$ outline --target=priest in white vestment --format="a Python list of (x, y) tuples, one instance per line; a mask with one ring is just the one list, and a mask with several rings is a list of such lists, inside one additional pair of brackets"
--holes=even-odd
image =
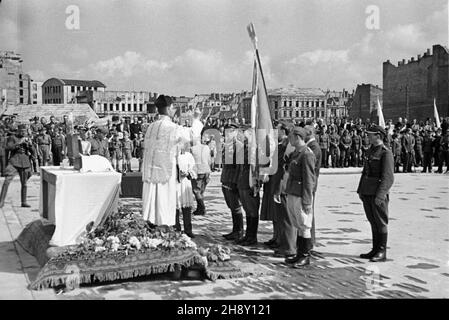
[(172, 122), (171, 118), (176, 111), (173, 106), (172, 99), (168, 96), (160, 95), (155, 102), (159, 115), (160, 115), (158, 120), (150, 124), (146, 132), (144, 143), (143, 172), (142, 177), (143, 181), (142, 200), (142, 214), (145, 219), (156, 225), (166, 225), (171, 226), (175, 225), (176, 219), (176, 215), (177, 165), (176, 160), (178, 144), (184, 144), (190, 140), (190, 128), (187, 129)]

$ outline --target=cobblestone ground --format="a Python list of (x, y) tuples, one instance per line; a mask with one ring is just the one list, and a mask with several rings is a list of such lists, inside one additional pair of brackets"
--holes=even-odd
[[(261, 243), (271, 238), (272, 227), (270, 222), (260, 222), (259, 245), (247, 248), (224, 241), (221, 234), (229, 232), (231, 228), (230, 214), (223, 200), (219, 183), (219, 174), (214, 174), (206, 192), (207, 216), (193, 218), (194, 230), (198, 244), (222, 243), (231, 247), (233, 260), (253, 263), (254, 267), (264, 271), (260, 276), (212, 281), (185, 277), (174, 282), (168, 275), (152, 276), (133, 280), (86, 286), (68, 292), (60, 293), (53, 289), (41, 291), (29, 291), (26, 287), (40, 269), (36, 260), (11, 242), (26, 224), (38, 218), (38, 205), (39, 177), (32, 177), (30, 195), (31, 209), (19, 208), (20, 183), (17, 179), (13, 182), (5, 207), (0, 212), (0, 299), (18, 298), (23, 299), (285, 299), (380, 298), (449, 298), (449, 182), (448, 175), (424, 174), (398, 174), (391, 194), (390, 213), (388, 262), (375, 264), (358, 258), (359, 254), (371, 248), (370, 229), (364, 215), (362, 206), (355, 191), (360, 174), (323, 174), (320, 178), (316, 202), (317, 248), (319, 255), (312, 260), (312, 265), (302, 270), (291, 269), (279, 258), (272, 257), (272, 252)], [(121, 199), (122, 203), (139, 211), (140, 201), (134, 199)]]

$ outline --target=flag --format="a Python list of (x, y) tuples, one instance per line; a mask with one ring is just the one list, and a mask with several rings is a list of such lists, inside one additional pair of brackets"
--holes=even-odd
[(434, 97), (434, 117), (436, 122), (436, 126), (437, 128), (441, 128), (441, 125), (439, 116), (436, 104), (436, 100)]
[(251, 23), (248, 27), (248, 32), (253, 44), (255, 50), (254, 55), (253, 80), (252, 87), (251, 114), (251, 131), (249, 157), (251, 165), (250, 178), (250, 187), (259, 186), (261, 181), (267, 176), (275, 173), (274, 169), (274, 155), (276, 144), (271, 115), (266, 87), (257, 47), (257, 39), (255, 34), (254, 25)]
[(379, 126), (383, 127), (381, 128), (386, 128), (386, 126), (383, 114), (382, 108), (380, 103), (379, 96), (377, 99), (377, 115), (379, 119)]

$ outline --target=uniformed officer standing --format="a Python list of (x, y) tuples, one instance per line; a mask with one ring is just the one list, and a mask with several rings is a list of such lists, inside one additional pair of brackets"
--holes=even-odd
[(366, 162), (367, 153), (371, 145), (371, 143), (369, 138), (366, 132), (366, 130), (363, 130), (362, 133), (361, 137), (362, 139), (362, 149), (361, 147), (362, 153), (362, 164), (364, 165)]
[(426, 173), (427, 169), (429, 173), (432, 173), (432, 164), (433, 144), (433, 139), (430, 134), (430, 130), (426, 130), (425, 133), (422, 144), (423, 150), (423, 169), (422, 173)]
[(290, 134), (289, 139), (291, 145), (295, 147), (295, 152), (291, 156), (291, 160), (288, 166), (288, 170), (289, 174), (285, 192), (287, 195), (287, 211), (289, 223), (287, 225), (287, 229), (291, 229), (296, 232), (286, 231), (293, 236), (288, 239), (288, 248), (287, 252), (292, 251), (291, 249), (296, 249), (296, 255), (285, 259), (286, 263), (290, 264), (295, 268), (300, 268), (310, 264), (310, 251), (312, 247), (311, 231), (313, 218), (313, 194), (315, 186), (315, 156), (311, 149), (306, 146), (307, 129), (299, 127), (295, 127)]
[(331, 126), (329, 138), (330, 146), (330, 152), (332, 164), (333, 169), (334, 168), (339, 165), (340, 159), (340, 151), (339, 147), (340, 141), (340, 137), (335, 131), (334, 127), (332, 126)]
[(329, 141), (329, 137), (324, 127), (321, 130), (320, 134), (319, 143), (321, 151), (322, 157), (322, 162), (321, 166), (325, 168), (329, 168), (329, 161), (328, 163), (329, 157), (329, 149), (330, 145)]
[(62, 133), (62, 131), (59, 127), (55, 129), (55, 135), (52, 140), (53, 165), (58, 166), (59, 166), (63, 159), (66, 152), (66, 138)]
[(238, 126), (235, 124), (231, 124), (226, 127), (225, 135), (226, 133), (225, 145), (222, 151), (223, 153), (223, 167), (221, 177), (222, 190), (226, 204), (231, 211), (232, 221), (233, 227), (232, 232), (222, 236), (227, 240), (236, 240), (243, 237), (243, 220), (242, 207), (237, 186), (238, 176), (238, 166), (236, 162), (237, 158), (236, 149), (236, 138)]
[(109, 144), (107, 139), (105, 139), (105, 135), (107, 134), (107, 129), (103, 128), (98, 128), (96, 134), (95, 138), (88, 141), (91, 143), (91, 155), (99, 155), (104, 157), (110, 160), (109, 148)]
[(350, 157), (350, 152), (352, 144), (352, 139), (347, 130), (344, 130), (340, 142), (340, 167), (344, 168), (345, 167), (349, 167)]
[(355, 167), (357, 167), (361, 166), (360, 155), (361, 151), (362, 139), (357, 130), (358, 129), (354, 129), (353, 132), (352, 138), (351, 153), (351, 165)]
[(415, 136), (415, 165), (418, 166), (422, 166), (423, 160), (423, 151), (422, 146), (423, 138), (419, 131), (416, 131)]
[(16, 174), (20, 175), (21, 189), (21, 207), (31, 207), (26, 203), (27, 191), (27, 182), (31, 175), (31, 170), (30, 155), (33, 155), (32, 143), (30, 139), (27, 135), (27, 129), (25, 125), (19, 125), (17, 134), (8, 137), (6, 147), (10, 152), (10, 156), (9, 163), (5, 170), (5, 176), (6, 176), (0, 195), (0, 208), (4, 207), (4, 203), (10, 183)]
[(42, 126), (39, 130), (39, 134), (36, 139), (38, 147), (39, 160), (39, 165), (42, 166), (47, 166), (50, 159), (50, 154), (52, 141), (50, 136), (46, 132), (46, 128)]
[(360, 255), (361, 258), (370, 259), (371, 262), (380, 262), (386, 260), (386, 253), (388, 233), (387, 224), (388, 226), (388, 215), (389, 193), (394, 181), (394, 164), (393, 155), (390, 149), (383, 144), (383, 140), (386, 134), (385, 130), (381, 126), (374, 125), (367, 130), (371, 142), (371, 146), (367, 153), (367, 161), (364, 167), (357, 191), (361, 200), (362, 200), (366, 216), (371, 226), (373, 244), (373, 248), (369, 253)]

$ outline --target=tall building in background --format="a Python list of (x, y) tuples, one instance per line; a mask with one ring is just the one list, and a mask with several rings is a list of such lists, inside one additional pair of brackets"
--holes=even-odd
[[(363, 120), (369, 119), (372, 120), (376, 118), (377, 116), (376, 110), (377, 106), (377, 98), (383, 105), (383, 90), (377, 85), (369, 84), (365, 84), (361, 83), (363, 84), (358, 85), (352, 98), (352, 103), (349, 112), (349, 117), (355, 119), (360, 118)], [(385, 114), (384, 112), (384, 116), (387, 117)]]
[(326, 118), (337, 118), (348, 117), (348, 112), (352, 104), (354, 91), (351, 93), (344, 89), (341, 91), (332, 91), (328, 90), (326, 93), (327, 97), (327, 113)]
[(22, 67), (23, 59), (22, 61), (21, 55), (11, 51), (0, 51), (0, 93), (2, 101), (0, 101), (0, 105), (3, 107), (13, 106), (19, 104), (26, 104), (30, 103), (30, 76), (24, 73)]
[(435, 98), (440, 117), (444, 117), (449, 116), (449, 62), (448, 64), (449, 53), (448, 48), (438, 45), (433, 45), (433, 53), (429, 48), (424, 54), (413, 57), (409, 60), (404, 59), (398, 62), (397, 66), (393, 65), (389, 60), (383, 63), (383, 109), (385, 118), (393, 118), (404, 117), (410, 120), (413, 119), (424, 120), (427, 118), (433, 118), (433, 102)]
[(77, 97), (81, 92), (85, 91), (104, 92), (106, 87), (102, 82), (95, 80), (79, 80), (67, 79), (51, 78), (42, 83), (42, 100), (44, 104), (63, 104), (76, 103)]
[(42, 104), (42, 86), (43, 82), (41, 81), (30, 80), (30, 99), (29, 104)]
[(288, 87), (268, 90), (268, 98), (272, 115), (272, 119), (287, 121), (299, 121), (303, 119), (316, 119), (321, 118), (325, 119), (327, 114), (327, 94), (323, 90), (316, 88), (298, 88), (291, 86)]

